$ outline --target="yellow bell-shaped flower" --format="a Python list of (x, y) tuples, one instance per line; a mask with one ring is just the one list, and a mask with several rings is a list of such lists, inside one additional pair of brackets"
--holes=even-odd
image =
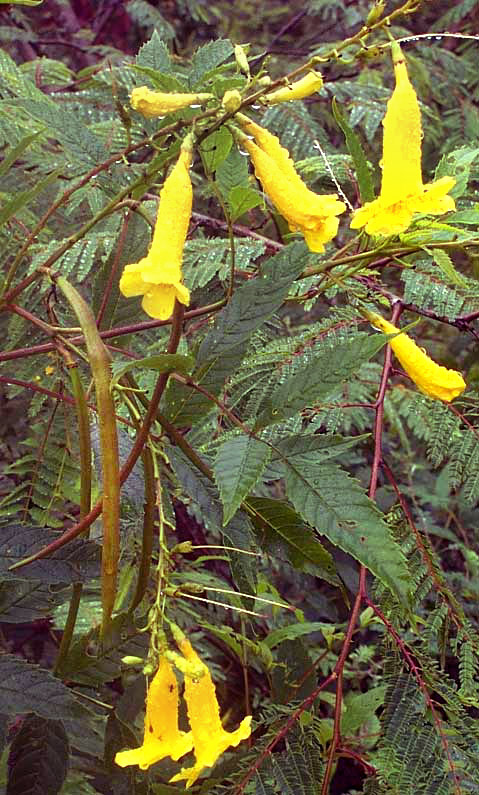
[(263, 97), (264, 102), (270, 105), (293, 100), (303, 99), (311, 95), (316, 92), (320, 91), (323, 85), (323, 81), (321, 73), (311, 70), (300, 79), (286, 86), (279, 88)]
[(324, 244), (334, 238), (337, 233), (339, 222), (338, 215), (345, 211), (345, 204), (339, 200), (336, 194), (322, 195), (316, 194), (307, 187), (297, 172), (287, 150), (281, 146), (279, 139), (274, 135), (242, 114), (236, 115), (244, 131), (255, 139), (256, 143), (246, 137), (241, 138), (241, 144), (249, 153), (253, 162), (256, 175), (273, 204), (288, 222), (291, 231), (301, 231), (310, 250), (317, 252), (324, 252)]
[(192, 160), (192, 152), (188, 142), (184, 143), (178, 160), (167, 179), (160, 193), (160, 204), (154, 234), (148, 254), (137, 263), (125, 266), (119, 285), (120, 290), (125, 297), (143, 295), (142, 307), (147, 314), (156, 319), (166, 320), (171, 316), (176, 300), (185, 305), (189, 304), (190, 297), (188, 289), (183, 285), (181, 270), (184, 244), (186, 240), (192, 208), (192, 188), (189, 170)]
[(150, 90), (147, 86), (141, 86), (133, 89), (130, 96), (130, 101), (132, 108), (140, 113), (147, 118), (163, 117), (168, 114), (192, 105), (201, 104), (212, 98), (212, 94), (202, 93), (170, 93)]
[(185, 733), (179, 730), (178, 723), (178, 715), (179, 703), (177, 679), (170, 663), (166, 657), (162, 655), (158, 670), (148, 689), (146, 707), (143, 745), (137, 748), (119, 752), (115, 755), (115, 763), (122, 767), (137, 765), (142, 769), (146, 769), (157, 762), (168, 756), (176, 761), (191, 750), (193, 745), (193, 737), (192, 732)]
[(372, 312), (365, 312), (372, 325), (387, 334), (398, 334), (389, 343), (394, 353), (405, 371), (414, 382), (421, 392), (434, 399), (450, 402), (464, 391), (466, 384), (461, 374), (457, 371), (448, 369), (438, 364), (427, 355), (416, 343), (412, 338), (376, 313)]
[(421, 166), (421, 146), (422, 134), (420, 110), (417, 96), (408, 76), (406, 63), (398, 44), (392, 42), (392, 51), (396, 85), (387, 107), (386, 115), (383, 120), (383, 146), (381, 191), (378, 198), (366, 204), (355, 212), (350, 226), (354, 229), (364, 227), (368, 234), (387, 236), (400, 234), (409, 227), (414, 213), (441, 214), (455, 209), (454, 199), (447, 194), (455, 184), (455, 178), (445, 176), (432, 183), (423, 184)]
[(228, 748), (238, 746), (240, 742), (250, 736), (252, 716), (245, 717), (234, 732), (229, 732), (224, 730), (220, 720), (219, 707), (214, 686), (209, 669), (194, 650), (188, 640), (176, 631), (174, 634), (181, 652), (188, 661), (203, 669), (202, 675), (196, 678), (185, 674), (185, 690), (184, 695), (187, 705), (188, 717), (193, 737), (195, 760), (194, 766), (182, 769), (180, 773), (170, 778), (171, 782), (185, 780), (187, 789), (195, 782), (205, 768), (212, 767), (223, 752)]

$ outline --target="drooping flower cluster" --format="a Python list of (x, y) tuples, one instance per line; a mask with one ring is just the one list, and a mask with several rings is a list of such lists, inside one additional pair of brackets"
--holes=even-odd
[(455, 184), (454, 178), (446, 176), (432, 183), (423, 184), (421, 166), (421, 148), (422, 134), (420, 110), (417, 96), (408, 76), (407, 67), (399, 46), (393, 41), (392, 49), (396, 86), (388, 104), (384, 121), (381, 191), (378, 198), (367, 203), (354, 214), (351, 224), (352, 229), (364, 227), (369, 234), (386, 236), (399, 234), (409, 227), (414, 213), (441, 214), (455, 209), (454, 199), (447, 194)]
[(191, 732), (183, 732), (179, 730), (178, 722), (179, 700), (177, 679), (168, 658), (163, 655), (160, 659), (158, 670), (148, 689), (145, 715), (143, 744), (137, 748), (119, 752), (115, 755), (115, 763), (122, 767), (133, 765), (138, 765), (141, 769), (145, 769), (169, 756), (175, 761), (193, 749), (193, 737)]
[(460, 395), (466, 389), (466, 384), (461, 374), (457, 371), (448, 369), (438, 364), (427, 355), (416, 343), (412, 338), (395, 326), (374, 312), (366, 312), (367, 316), (373, 326), (387, 334), (397, 334), (388, 342), (405, 371), (414, 382), (421, 392), (434, 399), (449, 402)]
[(165, 320), (171, 316), (176, 300), (185, 305), (189, 304), (190, 297), (188, 289), (183, 285), (181, 271), (183, 254), (192, 208), (192, 188), (189, 170), (192, 160), (192, 152), (190, 142), (186, 138), (178, 159), (173, 169), (167, 178), (160, 193), (160, 204), (152, 241), (147, 255), (138, 262), (125, 266), (120, 282), (120, 290), (125, 297), (130, 297), (143, 295), (142, 307), (147, 314), (154, 318)]
[[(148, 690), (147, 696), (143, 744), (139, 748), (118, 752), (115, 757), (115, 763), (122, 767), (137, 765), (144, 770), (168, 756), (175, 761), (193, 749), (196, 763), (172, 777), (171, 782), (185, 780), (187, 789), (193, 784), (206, 768), (212, 767), (222, 753), (230, 747), (235, 747), (251, 734), (251, 716), (245, 717), (235, 731), (229, 732), (224, 729), (221, 723), (215, 688), (209, 669), (192, 647), (190, 641), (175, 627), (173, 631), (183, 658), (176, 660), (174, 653), (166, 653), (161, 656), (158, 670)], [(180, 730), (178, 724), (179, 701), (177, 680), (168, 658), (172, 658), (184, 673), (185, 683), (184, 695), (191, 730), (185, 733)]]
[(252, 158), (256, 175), (273, 204), (288, 222), (291, 231), (301, 231), (309, 248), (313, 251), (323, 251), (325, 243), (333, 239), (337, 232), (339, 223), (338, 215), (344, 212), (345, 204), (338, 200), (337, 194), (323, 195), (316, 194), (307, 187), (297, 172), (287, 150), (282, 147), (277, 137), (242, 114), (236, 115), (244, 131), (255, 139), (255, 143), (246, 136), (240, 141)]

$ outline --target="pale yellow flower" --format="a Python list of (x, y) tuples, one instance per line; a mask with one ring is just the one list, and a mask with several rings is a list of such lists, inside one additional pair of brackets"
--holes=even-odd
[(374, 326), (386, 334), (398, 334), (388, 342), (405, 371), (414, 382), (420, 391), (432, 398), (448, 402), (459, 396), (466, 389), (466, 384), (460, 372), (448, 369), (432, 360), (416, 343), (412, 338), (376, 313), (367, 312), (367, 317)]
[(322, 89), (323, 81), (321, 73), (311, 70), (300, 79), (286, 86), (279, 88), (264, 96), (263, 99), (268, 105), (275, 104), (287, 101), (303, 99)]
[(194, 766), (182, 769), (180, 773), (171, 778), (171, 782), (185, 780), (187, 789), (195, 782), (205, 768), (212, 767), (223, 752), (228, 748), (238, 746), (240, 742), (250, 736), (252, 715), (245, 717), (238, 728), (233, 732), (228, 732), (224, 730), (220, 720), (219, 707), (214, 686), (209, 669), (202, 661), (192, 647), (189, 641), (183, 636), (178, 642), (179, 647), (186, 660), (202, 667), (203, 676), (195, 678), (185, 674), (185, 691), (184, 695), (187, 705), (188, 717), (193, 737), (195, 760)]
[(115, 756), (115, 763), (122, 767), (137, 765), (142, 769), (146, 769), (157, 762), (168, 756), (176, 761), (191, 750), (193, 745), (193, 737), (192, 732), (185, 733), (178, 729), (178, 711), (179, 707), (178, 686), (177, 680), (171, 665), (166, 656), (161, 656), (158, 670), (149, 687), (147, 695), (143, 745), (137, 748), (119, 752)]
[(176, 300), (185, 305), (189, 305), (189, 291), (182, 283), (181, 267), (185, 242), (192, 210), (192, 187), (189, 173), (192, 157), (191, 149), (187, 146), (182, 149), (178, 160), (165, 182), (160, 194), (160, 204), (154, 234), (148, 254), (137, 263), (125, 266), (119, 285), (120, 290), (125, 297), (143, 295), (142, 306), (145, 312), (153, 318), (165, 320), (171, 316)]
[(241, 114), (236, 115), (246, 133), (253, 136), (256, 143), (245, 137), (240, 144), (246, 148), (252, 159), (256, 175), (273, 204), (288, 222), (291, 231), (301, 231), (310, 250), (322, 252), (325, 244), (334, 238), (337, 233), (339, 222), (337, 216), (345, 211), (345, 204), (339, 200), (336, 194), (322, 195), (316, 194), (308, 188), (296, 171), (288, 152), (280, 143), (277, 137)]
[(133, 109), (137, 111), (147, 118), (163, 117), (168, 114), (192, 105), (201, 104), (207, 102), (213, 95), (205, 93), (170, 93), (150, 90), (147, 86), (142, 86), (133, 89), (130, 96), (130, 102)]
[(386, 236), (399, 234), (409, 227), (414, 213), (441, 214), (455, 209), (454, 199), (447, 194), (455, 184), (455, 178), (446, 176), (432, 183), (423, 185), (421, 167), (421, 146), (422, 134), (420, 110), (417, 96), (408, 76), (406, 64), (398, 44), (393, 43), (392, 49), (396, 86), (388, 104), (383, 124), (383, 148), (381, 189), (379, 197), (356, 211), (351, 222), (351, 228), (364, 227), (369, 234)]

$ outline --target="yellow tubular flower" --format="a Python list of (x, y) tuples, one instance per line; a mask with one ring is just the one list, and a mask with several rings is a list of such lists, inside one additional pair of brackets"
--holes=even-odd
[(269, 105), (292, 100), (297, 100), (305, 98), (316, 92), (319, 92), (323, 85), (322, 75), (318, 72), (311, 70), (307, 74), (297, 81), (276, 90), (264, 96), (264, 101)]
[(448, 369), (436, 363), (406, 334), (376, 313), (367, 312), (368, 319), (375, 327), (387, 334), (398, 334), (389, 343), (395, 355), (406, 372), (414, 382), (420, 391), (432, 398), (448, 402), (459, 396), (466, 387), (463, 377), (458, 371)]
[(310, 250), (318, 252), (324, 251), (324, 244), (334, 238), (337, 233), (339, 222), (337, 216), (345, 211), (345, 204), (338, 200), (337, 194), (323, 195), (316, 194), (308, 188), (296, 171), (288, 152), (280, 143), (278, 138), (240, 113), (237, 117), (246, 133), (255, 137), (256, 144), (247, 138), (241, 139), (241, 143), (249, 153), (252, 159), (256, 175), (273, 204), (288, 222), (291, 231), (301, 231)]
[(202, 104), (212, 98), (212, 94), (202, 93), (195, 94), (185, 93), (169, 93), (153, 91), (146, 86), (142, 86), (133, 89), (130, 96), (130, 101), (132, 108), (140, 113), (147, 118), (161, 117), (173, 112), (195, 104)]
[(185, 698), (187, 705), (188, 717), (193, 736), (194, 752), (196, 761), (194, 766), (189, 768), (183, 768), (180, 773), (171, 778), (171, 782), (185, 780), (187, 789), (195, 782), (205, 768), (213, 766), (221, 754), (231, 746), (236, 747), (243, 740), (250, 736), (252, 715), (245, 717), (236, 731), (228, 732), (224, 730), (220, 720), (219, 707), (214, 686), (209, 669), (201, 660), (187, 639), (183, 638), (177, 641), (181, 652), (187, 660), (203, 667), (205, 673), (199, 678), (195, 679), (185, 675)]
[(447, 194), (455, 184), (455, 178), (446, 176), (432, 183), (423, 185), (421, 167), (421, 143), (422, 135), (420, 111), (417, 96), (409, 79), (404, 58), (398, 45), (393, 43), (392, 49), (396, 86), (387, 106), (387, 110), (383, 122), (383, 147), (381, 191), (379, 197), (356, 211), (351, 222), (351, 228), (364, 227), (369, 234), (386, 236), (399, 234), (409, 227), (414, 213), (441, 214), (455, 209), (454, 199)]
[(142, 307), (147, 314), (154, 318), (165, 320), (171, 316), (176, 300), (185, 305), (189, 304), (189, 291), (181, 282), (181, 269), (184, 246), (188, 230), (192, 207), (192, 188), (189, 171), (192, 160), (192, 153), (186, 144), (182, 149), (178, 160), (165, 182), (160, 194), (160, 205), (152, 241), (148, 254), (137, 263), (125, 266), (119, 285), (120, 290), (125, 297), (143, 295)]
[(179, 703), (177, 679), (171, 666), (166, 657), (162, 655), (158, 670), (148, 689), (146, 708), (143, 744), (139, 748), (118, 752), (115, 757), (115, 763), (122, 767), (137, 765), (142, 769), (146, 769), (169, 755), (175, 761), (191, 750), (193, 745), (193, 737), (191, 732), (186, 733), (179, 730), (178, 725), (178, 715)]

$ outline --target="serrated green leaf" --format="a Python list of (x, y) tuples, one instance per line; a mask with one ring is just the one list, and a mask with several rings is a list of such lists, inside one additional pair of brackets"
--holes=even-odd
[(332, 557), (297, 513), (286, 502), (269, 498), (249, 497), (247, 501), (248, 505), (255, 513), (253, 520), (259, 531), (259, 539), (263, 547), (270, 552), (283, 548), (286, 553), (287, 560), (296, 568), (304, 570), (308, 564), (312, 564), (311, 572), (336, 586), (339, 582)]
[(259, 192), (249, 187), (245, 187), (238, 185), (231, 189), (228, 195), (228, 202), (232, 220), (236, 221), (240, 216), (262, 203), (262, 198)]
[(10, 580), (0, 584), (0, 621), (11, 624), (18, 624), (31, 622), (37, 619), (44, 619), (50, 616), (58, 605), (67, 600), (70, 594), (70, 589), (66, 588), (60, 589), (53, 589), (48, 585), (36, 580), (30, 581)]
[(227, 201), (230, 193), (233, 188), (240, 186), (245, 188), (249, 188), (249, 175), (247, 159), (240, 153), (237, 147), (233, 147), (224, 161), (218, 167), (216, 173), (216, 179), (221, 192)]
[(214, 474), (219, 490), (224, 512), (222, 524), (227, 525), (238, 509), (245, 496), (251, 491), (262, 474), (271, 455), (271, 448), (261, 441), (244, 434), (227, 439), (219, 448), (214, 466)]
[(341, 718), (341, 730), (342, 736), (348, 737), (362, 727), (375, 713), (378, 708), (383, 705), (387, 689), (386, 684), (373, 688), (364, 693), (354, 694), (346, 700), (346, 708)]
[(218, 39), (208, 43), (197, 50), (192, 59), (192, 69), (189, 77), (189, 81), (192, 88), (196, 87), (206, 79), (214, 70), (231, 56), (234, 50), (233, 46), (228, 39)]
[(201, 145), (201, 154), (206, 171), (210, 173), (214, 173), (218, 167), (227, 157), (231, 149), (233, 141), (232, 135), (226, 127), (223, 126), (205, 138)]
[(255, 546), (254, 537), (248, 517), (242, 512), (238, 512), (224, 529), (222, 525), (222, 508), (217, 492), (213, 484), (187, 460), (183, 453), (176, 449), (168, 449), (168, 457), (172, 467), (184, 491), (199, 507), (207, 530), (211, 527), (216, 528), (222, 535), (226, 545), (236, 548), (238, 552), (231, 550), (227, 551), (234, 580), (239, 590), (251, 593), (256, 593), (256, 563), (254, 556), (241, 554), (241, 550), (254, 551)]
[[(323, 462), (339, 456), (359, 443), (370, 437), (370, 434), (364, 434), (353, 437), (345, 437), (335, 434), (300, 434), (295, 436), (290, 437), (275, 442), (275, 446), (289, 462), (293, 464), (298, 461), (307, 459), (311, 456), (315, 463)], [(273, 451), (273, 459), (278, 458), (278, 454)]]
[(145, 67), (161, 73), (170, 74), (172, 70), (171, 60), (168, 48), (160, 36), (157, 30), (154, 30), (151, 37), (140, 49), (136, 57), (136, 66)]
[(43, 559), (35, 561), (19, 570), (8, 572), (9, 566), (31, 555), (56, 539), (59, 535), (46, 528), (13, 524), (0, 528), (0, 577), (4, 580), (38, 580), (42, 583), (62, 583), (83, 582), (100, 576), (100, 547), (93, 541), (77, 539)]
[(108, 158), (109, 153), (104, 144), (78, 117), (75, 113), (60, 106), (46, 97), (42, 101), (17, 99), (14, 103), (21, 107), (33, 118), (46, 125), (45, 133), (50, 137), (56, 138), (75, 159), (78, 163), (90, 168), (97, 165)]
[(147, 0), (129, 0), (126, 6), (127, 13), (139, 24), (145, 27), (155, 28), (160, 38), (170, 39), (174, 37), (175, 32), (172, 26), (164, 17), (157, 8), (156, 8)]
[(0, 165), (0, 177), (3, 177), (20, 156), (29, 146), (36, 137), (41, 133), (37, 132), (23, 137), (16, 146), (9, 147), (6, 152)]
[(263, 276), (250, 281), (236, 290), (230, 302), (217, 316), (214, 328), (207, 334), (200, 347), (198, 355), (198, 363), (202, 363), (213, 357), (218, 357), (243, 342), (280, 308), (289, 291), (290, 285), (305, 268), (309, 258), (309, 252), (304, 243), (292, 243), (267, 261), (264, 267)]
[(281, 643), (286, 640), (294, 640), (299, 637), (321, 631), (325, 628), (330, 631), (331, 629), (331, 624), (326, 624), (323, 622), (306, 622), (293, 624), (271, 631), (262, 641), (268, 648), (272, 649)]
[(185, 83), (178, 79), (175, 75), (158, 71), (147, 66), (140, 66), (135, 64), (131, 67), (135, 72), (148, 78), (154, 89), (158, 91), (171, 92), (181, 92), (185, 90)]
[(10, 750), (8, 761), (8, 779), (6, 795), (57, 795), (61, 789), (67, 773), (69, 757), (69, 747), (68, 738), (61, 720), (50, 720), (30, 714), (26, 716), (22, 723), (20, 730), (14, 737)]
[(308, 405), (316, 405), (323, 400), (342, 383), (350, 379), (361, 367), (368, 360), (383, 347), (388, 339), (383, 335), (366, 335), (361, 333), (329, 349), (320, 348), (317, 354), (298, 371), (293, 373), (273, 391), (271, 398), (272, 412), (280, 413), (282, 417), (286, 417), (300, 410)]
[(140, 359), (128, 362), (112, 375), (111, 386), (116, 385), (121, 378), (128, 372), (135, 369), (143, 369), (155, 371), (159, 373), (176, 372), (186, 375), (191, 371), (194, 361), (191, 356), (178, 354), (157, 354)]
[(17, 715), (33, 712), (41, 717), (48, 718), (85, 718), (87, 711), (76, 699), (74, 693), (48, 671), (9, 654), (0, 655), (0, 712), (9, 715)]
[[(218, 314), (214, 327), (203, 340), (197, 356), (197, 366), (191, 377), (214, 395), (218, 395), (227, 378), (235, 372), (245, 354), (247, 342), (253, 333), (279, 309), (288, 293), (290, 285), (307, 264), (309, 253), (303, 243), (293, 243), (268, 260), (263, 269), (263, 277), (252, 280), (237, 289), (228, 305)], [(214, 406), (208, 397), (180, 384), (171, 384), (167, 393), (167, 406), (165, 412), (169, 419), (180, 425), (190, 425), (197, 421)]]
[(434, 261), (438, 266), (450, 284), (466, 288), (468, 287), (468, 281), (461, 273), (457, 271), (449, 254), (444, 249), (434, 249), (431, 253)]
[[(79, 683), (96, 686), (105, 682), (111, 681), (119, 676), (121, 672), (121, 659), (125, 654), (142, 658), (147, 654), (148, 639), (144, 634), (140, 634), (133, 622), (131, 616), (120, 614), (113, 619), (108, 646), (100, 646), (97, 627), (74, 642), (71, 647), (67, 657), (62, 664), (59, 674)], [(90, 650), (96, 646), (97, 651), (96, 655)]]
[(465, 192), (468, 184), (470, 173), (472, 163), (479, 157), (479, 148), (472, 148), (465, 146), (443, 155), (436, 169), (435, 174), (436, 179), (446, 176), (451, 176), (456, 179), (456, 183), (449, 193), (454, 198), (460, 198)]
[(355, 166), (361, 198), (363, 204), (374, 199), (374, 189), (373, 182), (368, 165), (365, 154), (358, 136), (351, 127), (337, 102), (336, 98), (333, 95), (332, 102), (332, 109), (334, 117), (342, 131), (345, 137), (347, 147)]
[(351, 555), (365, 566), (395, 594), (403, 604), (407, 605), (410, 583), (405, 558), (399, 546), (394, 540), (381, 512), (364, 492), (360, 484), (337, 465), (329, 463), (315, 463), (310, 460), (304, 465), (289, 463), (286, 476), (286, 490), (289, 498), (300, 515), (321, 534), (326, 536), (332, 543)]
[(40, 193), (53, 182), (57, 180), (58, 175), (61, 171), (57, 170), (36, 183), (33, 187), (15, 194), (11, 200), (3, 204), (0, 210), (0, 228), (15, 214), (22, 208), (27, 205)]
[[(189, 426), (196, 423), (216, 405), (205, 395), (195, 391), (189, 387), (170, 379), (167, 391), (165, 411), (166, 417), (180, 426)], [(226, 381), (237, 369), (241, 363), (247, 348), (247, 340), (227, 351), (223, 355), (211, 359), (195, 370), (192, 377), (195, 382), (201, 384), (207, 391), (215, 396), (219, 394)]]

